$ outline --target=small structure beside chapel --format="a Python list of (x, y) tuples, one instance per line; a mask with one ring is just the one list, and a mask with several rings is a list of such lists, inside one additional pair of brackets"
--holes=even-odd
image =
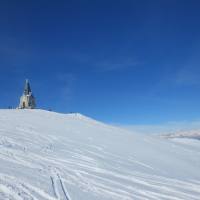
[(19, 109), (34, 109), (36, 107), (36, 103), (35, 98), (32, 93), (29, 81), (27, 80), (26, 80), (23, 94), (20, 99)]

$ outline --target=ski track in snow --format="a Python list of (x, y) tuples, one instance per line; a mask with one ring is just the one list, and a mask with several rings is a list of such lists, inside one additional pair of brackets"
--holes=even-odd
[(0, 127), (0, 200), (92, 200), (146, 200), (200, 200), (200, 177), (199, 173), (200, 165), (200, 148), (175, 143), (161, 139), (152, 138), (144, 136), (138, 136), (123, 130), (105, 125), (85, 117), (77, 115), (62, 115), (38, 110), (34, 111), (20, 111), (22, 110), (11, 111), (1, 110)]

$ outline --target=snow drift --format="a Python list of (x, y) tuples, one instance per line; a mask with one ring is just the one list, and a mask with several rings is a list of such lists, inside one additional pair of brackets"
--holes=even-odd
[(179, 143), (160, 138), (144, 136), (98, 122), (79, 114), (62, 114), (40, 110), (0, 110), (0, 199), (19, 200), (56, 200), (60, 199), (67, 200), (139, 200), (147, 199), (152, 200), (168, 199), (173, 200), (193, 199), (200, 200), (200, 145), (187, 145), (187, 143)]

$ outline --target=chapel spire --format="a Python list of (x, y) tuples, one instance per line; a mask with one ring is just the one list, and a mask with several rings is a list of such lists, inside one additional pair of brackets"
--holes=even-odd
[(20, 101), (19, 108), (22, 109), (34, 109), (36, 106), (35, 98), (34, 97), (31, 90), (30, 84), (28, 79), (26, 79), (25, 84), (24, 90), (22, 95), (20, 99)]
[(30, 84), (28, 79), (26, 79), (24, 90), (24, 95), (27, 95), (31, 93), (31, 91)]

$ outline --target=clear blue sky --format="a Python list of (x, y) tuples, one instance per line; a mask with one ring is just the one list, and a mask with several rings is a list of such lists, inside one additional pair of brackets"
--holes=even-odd
[(157, 124), (172, 121), (195, 120), (200, 118), (200, 1), (196, 0), (146, 0), (108, 0), (104, 1), (88, 0), (55, 1), (43, 0), (22, 0), (18, 1), (9, 0), (0, 2), (0, 107), (17, 106), (23, 89), (25, 79), (29, 78), (39, 108), (51, 109), (61, 112), (79, 112), (105, 122), (124, 124)]

